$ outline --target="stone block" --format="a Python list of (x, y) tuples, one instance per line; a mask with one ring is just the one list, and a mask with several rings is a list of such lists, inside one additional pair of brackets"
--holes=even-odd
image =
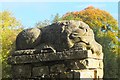
[(92, 51), (90, 50), (84, 51), (86, 52), (85, 55), (86, 53), (86, 58), (93, 58), (103, 60), (103, 53), (100, 53), (99, 55), (96, 53), (92, 53)]
[(60, 79), (64, 79), (75, 80), (80, 80), (80, 73), (78, 72), (67, 72), (65, 73), (60, 73), (59, 76)]
[(96, 69), (97, 73), (97, 77), (99, 78), (103, 78), (104, 73), (103, 70), (104, 69)]
[(65, 64), (54, 64), (56, 65), (52, 65), (50, 68), (50, 72), (56, 73), (56, 72), (60, 73), (61, 72), (65, 72), (67, 70), (67, 66), (66, 68)]
[(80, 77), (81, 79), (84, 78), (95, 78), (95, 74), (96, 76), (97, 74), (96, 75), (94, 70), (80, 70), (75, 72), (79, 72), (80, 73)]
[(12, 74), (13, 78), (30, 78), (31, 76), (31, 65), (26, 64), (24, 65), (12, 65)]
[(103, 68), (103, 62), (104, 61), (95, 59), (89, 58), (81, 60), (76, 60), (66, 61), (67, 65), (65, 66), (69, 68), (72, 70), (85, 69), (98, 68)]
[(34, 67), (32, 70), (32, 76), (35, 77), (44, 77), (49, 74), (49, 70), (48, 66), (42, 66), (40, 67)]
[(81, 80), (83, 79), (84, 80), (85, 78), (89, 78), (90, 80), (99, 79), (103, 78), (103, 70), (101, 69), (86, 69), (82, 70), (75, 70), (75, 72), (79, 72), (80, 74), (80, 76)]

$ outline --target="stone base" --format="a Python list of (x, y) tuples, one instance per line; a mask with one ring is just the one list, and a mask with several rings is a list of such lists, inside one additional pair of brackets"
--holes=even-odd
[[(70, 68), (65, 66), (64, 64), (60, 64), (45, 66), (46, 65), (42, 66), (40, 65), (42, 64), (38, 65), (40, 64), (35, 65), (37, 64), (33, 65), (35, 64), (27, 64), (23, 65), (24, 64), (20, 65), (15, 65), (11, 66), (14, 68), (12, 68), (13, 72), (12, 75), (13, 73), (13, 78), (37, 78), (35, 77), (40, 78), (38, 77), (43, 78), (52, 78), (50, 77), (55, 78), (59, 78), (57, 77), (62, 78), (71, 78), (70, 74), (71, 75), (78, 78), (99, 78), (103, 78), (103, 68), (93, 68), (77, 69), (70, 69)], [(75, 73), (77, 76), (74, 76)], [(79, 73), (79, 77), (78, 76)]]
[(103, 78), (103, 53), (100, 54), (102, 55), (97, 55), (89, 50), (71, 50), (62, 52), (52, 53), (39, 53), (39, 51), (25, 50), (21, 50), (23, 51), (17, 51), (9, 58), (9, 62), (12, 66), (12, 71), (13, 79), (15, 79), (15, 80), (19, 78), (21, 80), (27, 80), (25, 79), (34, 80), (38, 80), (45, 79), (50, 80), (48, 79), (54, 80), (58, 79), (59, 80), (63, 79), (76, 80), (76, 79), (81, 80), (86, 78), (87, 80), (88, 78), (92, 80)]

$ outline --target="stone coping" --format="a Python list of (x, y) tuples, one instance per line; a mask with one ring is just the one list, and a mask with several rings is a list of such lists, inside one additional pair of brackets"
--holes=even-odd
[(103, 58), (103, 53), (100, 54), (102, 55), (98, 55), (96, 54), (91, 52), (91, 50), (72, 50), (60, 52), (55, 53), (51, 52), (50, 53), (44, 52), (40, 52), (40, 50), (21, 50), (19, 51), (15, 51), (15, 54), (14, 52), (10, 58), (9, 56), (8, 62), (11, 64), (17, 64), (32, 63), (44, 62), (49, 61), (55, 61), (70, 60), (81, 60), (87, 58), (92, 58), (100, 60), (104, 59)]

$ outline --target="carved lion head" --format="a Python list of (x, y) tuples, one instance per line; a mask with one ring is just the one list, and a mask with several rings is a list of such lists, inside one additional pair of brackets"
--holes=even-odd
[(82, 42), (88, 44), (91, 39), (91, 41), (94, 40), (94, 34), (92, 30), (93, 29), (90, 29), (88, 25), (85, 23), (81, 21), (69, 20), (70, 21), (66, 20), (64, 21), (60, 21), (57, 23), (63, 24), (62, 27), (62, 32), (67, 34), (67, 36), (66, 36), (69, 43), (70, 47), (73, 47), (74, 44), (80, 42)]

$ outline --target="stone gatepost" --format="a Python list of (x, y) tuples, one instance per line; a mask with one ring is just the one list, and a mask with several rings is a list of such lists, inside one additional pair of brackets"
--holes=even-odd
[(33, 80), (37, 78), (37, 79), (48, 78), (54, 79), (58, 78), (61, 79), (63, 78), (76, 80), (76, 79), (89, 78), (93, 80), (98, 79), (104, 78), (103, 77), (103, 54), (102, 52), (99, 56), (94, 53), (91, 52), (91, 50), (85, 50), (71, 49), (71, 50), (60, 52), (55, 53), (51, 52), (43, 52), (39, 50), (23, 50), (15, 51), (9, 59), (9, 62), (12, 66), (12, 71), (13, 79), (33, 79)]
[(12, 65), (12, 73), (13, 79), (26, 80), (35, 80), (48, 79), (46, 80), (52, 79), (50, 80), (57, 79), (59, 80), (64, 79), (69, 79), (76, 80), (76, 79), (80, 80), (88, 78), (94, 80), (103, 78), (103, 59), (102, 46), (96, 42), (94, 38), (94, 34), (92, 30), (88, 25), (81, 21), (76, 21), (72, 20), (68, 21), (66, 20), (64, 21), (60, 21), (47, 26), (39, 29), (40, 28), (33, 28), (24, 30), (17, 36), (16, 43), (16, 52), (12, 53), (8, 60), (10, 62), (8, 63)]

